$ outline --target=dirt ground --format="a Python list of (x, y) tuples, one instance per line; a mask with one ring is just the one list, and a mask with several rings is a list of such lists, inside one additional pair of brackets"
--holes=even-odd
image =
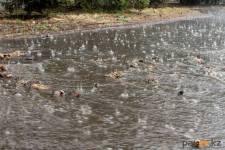
[[(26, 20), (22, 19), (26, 12), (21, 11), (17, 11), (16, 13), (10, 15), (7, 11), (0, 11), (0, 38), (12, 38), (19, 37), (24, 38), (28, 37), (32, 35), (39, 36), (47, 36), (50, 34), (60, 33), (70, 31), (72, 30), (77, 31), (108, 27), (141, 23), (155, 21), (167, 20), (188, 17), (197, 17), (206, 16), (206, 15), (194, 10), (197, 9), (216, 9), (213, 7), (189, 7), (178, 5), (165, 4), (157, 8), (147, 8), (143, 10), (130, 9), (125, 11), (120, 11), (113, 13), (97, 13), (91, 14), (79, 9), (75, 10), (69, 10), (65, 9), (61, 10), (57, 9), (46, 12), (42, 15), (35, 12), (32, 19)], [(218, 7), (221, 9), (223, 7)]]

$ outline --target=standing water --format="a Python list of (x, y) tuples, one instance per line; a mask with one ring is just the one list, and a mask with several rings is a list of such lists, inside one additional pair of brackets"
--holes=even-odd
[[(11, 40), (0, 40), (0, 52), (7, 53), (11, 51), (25, 51), (29, 56), (14, 57), (10, 60), (1, 60), (1, 63), (6, 65), (7, 69), (6, 73), (14, 75), (11, 79), (1, 78), (0, 83), (0, 124), (1, 138), (0, 145), (2, 149), (116, 149), (120, 150), (135, 149), (183, 149), (183, 141), (204, 140), (216, 140), (225, 141), (225, 136), (223, 126), (225, 125), (224, 116), (225, 95), (223, 90), (225, 87), (223, 58), (225, 54), (225, 22), (224, 13), (220, 12), (209, 18), (171, 22), (167, 24), (152, 24), (127, 28), (88, 31), (81, 33), (77, 32), (69, 35), (53, 36), (46, 38)], [(50, 90), (36, 90), (27, 85), (18, 84), (19, 76), (22, 80), (37, 79), (31, 82), (52, 86)], [(104, 77), (111, 72), (118, 71), (122, 73), (122, 78), (114, 78)], [(201, 64), (192, 60), (198, 55), (202, 58), (206, 64)], [(56, 97), (53, 93), (58, 90), (63, 90), (65, 95)], [(156, 82), (147, 82), (150, 77), (154, 78)], [(184, 90), (183, 95), (178, 96), (178, 92)], [(75, 97), (78, 93), (82, 94), (80, 98)], [(34, 61), (25, 59), (30, 56)], [(129, 67), (134, 63), (134, 67)], [(156, 59), (152, 59), (155, 55)]]

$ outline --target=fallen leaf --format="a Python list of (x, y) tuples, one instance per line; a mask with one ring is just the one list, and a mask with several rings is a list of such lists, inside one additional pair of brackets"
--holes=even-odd
[(174, 72), (177, 74), (181, 74), (181, 72)]
[(112, 72), (109, 74), (105, 76), (107, 77), (113, 77), (118, 78), (122, 78), (122, 73), (117, 71), (116, 72)]
[(153, 82), (158, 83), (158, 81), (152, 77), (151, 76), (148, 80), (148, 83)]
[(0, 65), (0, 71), (7, 71), (7, 70), (5, 66), (6, 65)]
[(36, 84), (32, 84), (32, 86), (31, 87), (35, 89), (42, 90), (44, 90), (52, 88), (53, 87), (51, 87), (48, 85)]
[(0, 77), (5, 78), (10, 78), (14, 76), (10, 74), (9, 74), (0, 74)]

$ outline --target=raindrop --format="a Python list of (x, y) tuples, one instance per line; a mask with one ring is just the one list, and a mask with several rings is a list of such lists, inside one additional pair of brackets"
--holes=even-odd
[(69, 67), (67, 68), (68, 72), (75, 72), (75, 68), (73, 67)]
[(110, 55), (113, 55), (114, 53), (111, 49), (109, 52)]
[(163, 59), (161, 57), (159, 60), (159, 63), (163, 64)]
[(39, 51), (38, 50), (37, 56), (40, 57), (42, 56), (42, 53)]
[(115, 116), (119, 116), (121, 114), (119, 110), (116, 108), (115, 112)]
[(54, 57), (55, 57), (55, 51), (53, 50), (51, 50), (51, 56)]
[(16, 93), (15, 96), (17, 97), (21, 97), (23, 95), (19, 93)]
[(95, 44), (93, 47), (94, 52), (95, 51), (97, 51), (97, 46)]
[(57, 44), (57, 40), (55, 38), (54, 43), (55, 44)]
[(10, 133), (11, 132), (7, 131), (6, 130), (5, 135), (9, 135)]
[(58, 51), (60, 52), (57, 52), (57, 55), (62, 55), (62, 51)]
[(85, 49), (85, 45), (83, 43), (79, 50), (84, 50)]
[(32, 51), (28, 50), (27, 55), (30, 56), (31, 56), (31, 52)]
[(120, 97), (124, 98), (128, 98), (129, 96), (127, 92), (126, 91), (120, 95), (122, 96)]
[(174, 58), (174, 52), (171, 53), (171, 58)]

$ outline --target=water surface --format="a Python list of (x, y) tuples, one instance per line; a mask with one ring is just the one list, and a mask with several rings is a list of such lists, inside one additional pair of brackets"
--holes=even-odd
[[(14, 75), (13, 79), (0, 79), (0, 130), (1, 135), (0, 145), (2, 149), (119, 149), (169, 149), (173, 150), (182, 149), (182, 141), (191, 141), (195, 139), (206, 140), (211, 139), (225, 141), (223, 125), (225, 125), (224, 116), (224, 89), (225, 85), (224, 76), (225, 21), (224, 12), (215, 12), (214, 16), (209, 18), (179, 21), (161, 24), (152, 24), (127, 28), (96, 30), (51, 37), (14, 40), (0, 40), (0, 46), (1, 52), (7, 52), (20, 50), (26, 52), (29, 56), (16, 57), (10, 61), (0, 60), (8, 69), (7, 73)], [(26, 80), (35, 77), (37, 83), (53, 86), (51, 90), (37, 90), (17, 83), (16, 77)], [(122, 71), (122, 79), (104, 77), (112, 71)], [(153, 65), (153, 70), (148, 67), (152, 61), (153, 56), (157, 56), (159, 65)], [(192, 60), (199, 54), (206, 64), (200, 64)], [(132, 62), (136, 62), (140, 59), (144, 59), (144, 63), (139, 63), (138, 67), (134, 68), (129, 67)], [(66, 95), (57, 97), (52, 94), (57, 90), (64, 90)], [(157, 79), (159, 83), (146, 83), (151, 76)], [(177, 93), (181, 90), (185, 91), (183, 96), (178, 96)], [(218, 76), (210, 75), (210, 72), (218, 73)], [(82, 94), (81, 98), (76, 97), (77, 92)], [(91, 59), (99, 60), (99, 62), (90, 62)], [(27, 57), (32, 57), (33, 61), (26, 60)], [(73, 90), (73, 95), (68, 94), (69, 90)], [(212, 69), (206, 69), (206, 65), (212, 67)], [(98, 87), (92, 87), (97, 81)], [(107, 62), (102, 61), (107, 58)]]

